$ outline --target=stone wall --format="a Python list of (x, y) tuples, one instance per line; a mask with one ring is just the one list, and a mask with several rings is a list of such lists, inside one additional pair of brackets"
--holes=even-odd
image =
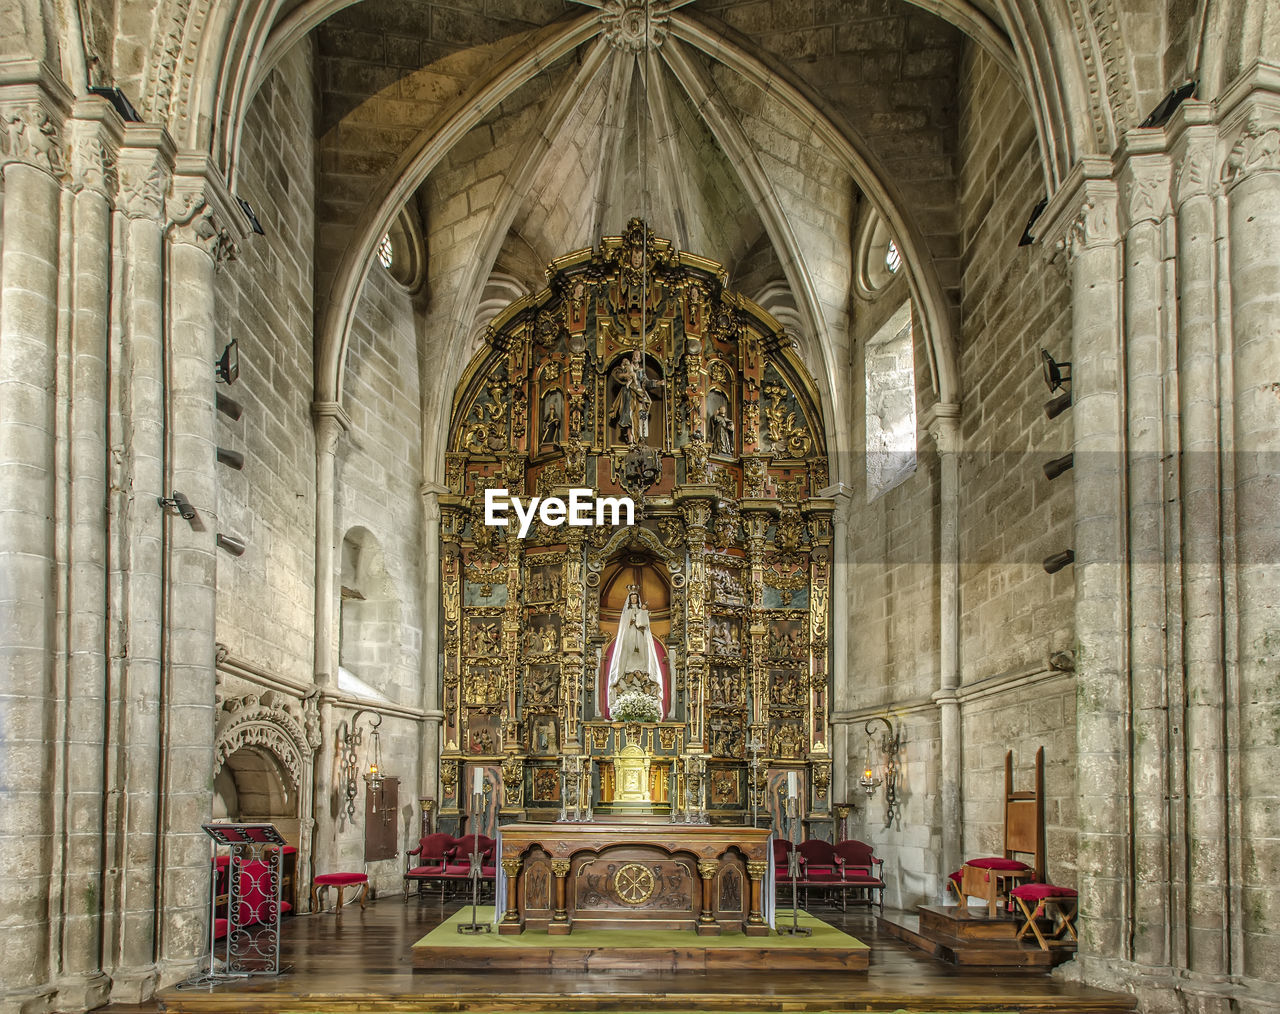
[(1072, 676), (1049, 667), (1049, 656), (1074, 647), (1074, 580), (1071, 566), (1051, 576), (1042, 569), (1042, 558), (1073, 545), (1073, 495), (1070, 471), (1050, 482), (1042, 471), (1043, 463), (1071, 451), (1070, 411), (1050, 421), (1042, 410), (1050, 393), (1041, 378), (1040, 347), (1064, 362), (1070, 358), (1070, 315), (1065, 274), (1045, 267), (1040, 249), (1017, 244), (1043, 186), (1033, 126), (1013, 82), (978, 47), (969, 45), (963, 63), (960, 120), (963, 262), (961, 368), (966, 398), (961, 418), (960, 503), (960, 616), (963, 737), (964, 854), (1002, 852), (1002, 796), (1004, 751), (1015, 751), (1015, 785), (1026, 786), (1037, 745), (1045, 746), (1050, 872), (1057, 882), (1074, 884), (1075, 686)]
[(264, 83), (247, 117), (239, 192), (253, 206), (266, 234), (246, 240), (218, 276), (218, 348), (237, 340), (241, 375), (236, 384), (218, 390), (243, 405), (244, 414), (237, 422), (218, 412), (218, 445), (245, 455), (243, 471), (219, 466), (218, 531), (236, 535), (248, 544), (243, 557), (218, 553), (217, 636), (234, 657), (291, 680), (310, 684), (313, 661), (315, 486), (314, 440), (310, 416), (312, 390), (314, 201), (316, 144), (310, 128), (314, 115), (311, 44), (296, 46)]
[[(412, 297), (378, 264), (371, 271), (360, 300), (348, 350), (345, 397), (352, 428), (339, 446), (336, 485), (336, 542), (355, 529), (367, 531), (380, 550), (391, 597), (395, 604), (376, 666), (353, 673), (398, 708), (417, 709), (422, 706), (422, 509), (419, 491), (422, 479), (422, 435), (417, 313)], [(422, 728), (420, 721), (388, 715), (379, 729), (384, 773), (401, 779), (398, 836), (402, 852), (408, 839), (417, 837), (416, 802), (420, 779)], [(334, 826), (319, 831), (332, 837), (332, 851), (318, 850), (330, 856), (337, 869), (363, 869), (364, 790), (358, 794), (355, 822), (346, 821), (336, 749), (323, 753), (319, 763), (328, 765), (338, 811)], [(400, 886), (401, 857), (367, 866), (372, 889), (392, 892)], [(335, 710), (335, 721), (349, 720), (359, 707), (378, 707), (377, 703), (349, 699)], [(367, 770), (368, 756), (361, 756), (361, 770)], [(364, 751), (370, 749), (366, 730)]]

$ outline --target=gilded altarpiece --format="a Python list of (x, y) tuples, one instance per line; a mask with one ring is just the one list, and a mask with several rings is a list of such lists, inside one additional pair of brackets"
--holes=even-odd
[[(440, 816), (446, 828), (461, 823), (460, 794), (469, 792), (475, 767), (484, 768), (499, 800), (488, 819), (580, 819), (615, 812), (618, 763), (643, 757), (645, 812), (684, 822), (744, 822), (777, 814), (779, 774), (799, 771), (814, 832), (829, 823), (828, 659), (832, 502), (819, 494), (829, 485), (824, 430), (813, 384), (776, 320), (728, 287), (720, 264), (675, 249), (633, 220), (626, 233), (551, 263), (547, 288), (512, 305), (494, 321), (455, 394), (442, 505), (443, 703)], [(635, 500), (635, 524), (578, 526), (533, 523), (522, 539), (515, 525), (485, 525), (485, 491), (491, 487), (524, 498), (568, 495), (572, 487)], [(609, 668), (627, 603), (644, 608), (659, 673), (651, 688), (661, 701), (660, 721), (627, 723), (613, 719)]]

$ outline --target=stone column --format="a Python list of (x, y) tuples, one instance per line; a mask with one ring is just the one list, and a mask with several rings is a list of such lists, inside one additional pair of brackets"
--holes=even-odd
[(59, 1008), (84, 1010), (106, 1002), (110, 984), (102, 970), (102, 851), (104, 778), (103, 759), (107, 711), (107, 500), (110, 283), (113, 271), (112, 215), (120, 125), (109, 105), (101, 99), (87, 99), (76, 107), (80, 118), (68, 122), (73, 192), (65, 195), (72, 208), (63, 236), (69, 239), (69, 327), (58, 400), (60, 456), (65, 454), (59, 548), (65, 630), (62, 727), (56, 732), (61, 748), (54, 756), (63, 843), (58, 856), (62, 918), (55, 966)]
[(834, 716), (846, 714), (850, 706), (848, 622), (849, 616), (849, 576), (850, 568), (848, 530), (852, 496), (848, 487), (841, 482), (820, 491), (818, 496), (836, 501), (832, 516), (833, 528), (832, 559), (832, 592), (833, 612), (829, 658), (831, 671), (831, 742), (829, 748), (833, 761), (832, 780), (830, 800), (833, 804), (846, 802), (848, 798), (849, 746), (849, 724), (847, 720), (837, 720)]
[(1129, 684), (1126, 634), (1128, 629), (1123, 458), (1124, 413), (1119, 364), (1123, 361), (1121, 269), (1117, 215), (1118, 196), (1108, 159), (1087, 157), (1078, 164), (1042, 217), (1037, 234), (1067, 256), (1072, 291), (1075, 554), (1077, 661), (1077, 735), (1078, 857), (1081, 918), (1078, 963), (1129, 957), (1132, 903), (1130, 850)]
[(1280, 896), (1273, 878), (1280, 865), (1280, 813), (1273, 800), (1280, 771), (1276, 746), (1276, 715), (1280, 708), (1280, 498), (1280, 252), (1280, 96), (1259, 94), (1235, 112), (1223, 133), (1234, 140), (1221, 173), (1228, 215), (1231, 316), (1229, 385), (1233, 396), (1230, 411), (1233, 474), (1224, 474), (1224, 484), (1234, 495), (1234, 555), (1226, 558), (1234, 565), (1235, 629), (1230, 632), (1237, 666), (1238, 731), (1230, 791), (1238, 809), (1240, 882), (1231, 906), (1240, 913), (1234, 973), (1271, 981), (1280, 971), (1280, 946), (1275, 938), (1273, 914)]
[(1186, 763), (1193, 776), (1187, 780), (1186, 829), (1188, 877), (1185, 963), (1191, 970), (1215, 977), (1229, 971), (1227, 804), (1228, 787), (1224, 733), (1225, 679), (1223, 628), (1222, 513), (1222, 442), (1218, 369), (1221, 341), (1218, 326), (1217, 276), (1219, 217), (1215, 199), (1210, 190), (1217, 133), (1207, 122), (1208, 110), (1189, 103), (1183, 107), (1185, 118), (1200, 121), (1187, 131), (1178, 149), (1174, 196), (1177, 226), (1178, 306), (1178, 357), (1182, 494), (1181, 508), (1185, 689), (1186, 703), (1184, 733)]
[(4, 232), (0, 276), (0, 429), (0, 638), (0, 765), (6, 785), (0, 817), (0, 851), (9, 874), (0, 880), (0, 908), (4, 913), (4, 931), (0, 935), (0, 965), (4, 970), (4, 1005), (45, 1005), (52, 997), (49, 919), (54, 838), (49, 803), (54, 785), (46, 738), (57, 708), (52, 691), (56, 636), (54, 626), (55, 381), (59, 283), (60, 178), (63, 162), (59, 129), (37, 95), (24, 96), (21, 105), (10, 105), (7, 93), (0, 111), (10, 140), (3, 167)]
[(1169, 163), (1163, 152), (1145, 153), (1140, 139), (1127, 141), (1120, 181), (1124, 219), (1123, 349), (1127, 509), (1127, 540), (1129, 611), (1129, 669), (1132, 740), (1133, 875), (1132, 932), (1133, 960), (1152, 967), (1167, 964), (1171, 958), (1170, 931), (1179, 920), (1170, 918), (1170, 841), (1174, 836), (1169, 805), (1171, 765), (1168, 690), (1176, 677), (1166, 638), (1180, 630), (1177, 602), (1166, 599), (1166, 560), (1177, 553), (1176, 531), (1172, 548), (1166, 545), (1164, 471), (1171, 448), (1165, 434), (1165, 408), (1171, 398), (1176, 406), (1176, 379), (1166, 378), (1166, 320), (1162, 307), (1173, 295), (1165, 290), (1165, 225), (1168, 214)]
[(441, 513), (439, 495), (449, 493), (447, 487), (424, 481), (419, 491), (423, 501), (423, 554), (421, 604), (422, 649), (421, 654), (421, 708), (426, 716), (421, 739), (420, 774), (420, 794), (437, 800), (438, 763), (443, 712), (440, 706), (441, 609), (440, 600), (440, 531)]
[(218, 500), (215, 467), (215, 270), (233, 251), (226, 201), (206, 161), (180, 158), (171, 193), (166, 383), (169, 414), (165, 492), (182, 491), (197, 514), (188, 521), (172, 510), (165, 514), (162, 562), (165, 572), (159, 745), (160, 837), (159, 885), (156, 895), (161, 983), (181, 977), (194, 968), (207, 945), (209, 843), (200, 826), (210, 816), (215, 718), (215, 621), (216, 555), (213, 511)]
[(940, 746), (939, 763), (941, 842), (940, 867), (937, 871), (939, 890), (952, 871), (959, 869), (963, 861), (963, 830), (962, 781), (964, 756), (960, 707), (957, 692), (960, 682), (959, 655), (959, 496), (960, 409), (958, 405), (941, 403), (933, 407), (929, 431), (939, 455), (939, 687), (932, 697), (939, 709)]
[(159, 705), (161, 697), (161, 554), (163, 515), (155, 498), (166, 495), (164, 471), (164, 207), (173, 153), (166, 134), (158, 127), (130, 125), (119, 157), (121, 237), (119, 284), (119, 327), (113, 328), (111, 442), (114, 456), (109, 523), (111, 538), (110, 588), (111, 608), (108, 736), (113, 745), (106, 760), (105, 854), (107, 869), (102, 904), (107, 915), (104, 943), (114, 1002), (138, 1003), (151, 995), (157, 978), (155, 889), (157, 856)]
[(338, 661), (334, 654), (337, 635), (337, 533), (335, 519), (335, 490), (336, 457), (339, 440), (350, 429), (350, 420), (336, 401), (312, 404), (312, 416), (315, 435), (316, 483), (314, 666), (314, 685), (325, 695), (321, 709), (321, 745), (315, 769), (313, 864), (316, 872), (330, 872), (336, 869), (337, 831), (333, 801), (336, 722), (330, 695), (337, 689)]

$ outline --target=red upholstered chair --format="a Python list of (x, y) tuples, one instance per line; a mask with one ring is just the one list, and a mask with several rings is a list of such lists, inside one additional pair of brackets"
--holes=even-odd
[(441, 882), (448, 862), (454, 854), (453, 837), (445, 833), (434, 833), (421, 838), (418, 846), (406, 853), (406, 870), (403, 876), (404, 884), (404, 900), (407, 904), (411, 882), (416, 882), (420, 893), (424, 884), (434, 881)]
[(478, 846), (480, 854), (481, 890), (488, 891), (492, 886), (496, 876), (496, 865), (494, 855), (496, 841), (483, 835), (468, 835), (453, 840), (453, 854), (445, 869), (443, 876), (448, 880), (455, 883), (468, 881), (470, 874), (470, 862), (473, 849)]
[(841, 874), (842, 860), (837, 856), (831, 843), (820, 840), (807, 840), (796, 846), (801, 860), (801, 883), (805, 891), (805, 905), (809, 904), (811, 892), (815, 889), (830, 893), (841, 889), (842, 878)]
[[(1042, 949), (1046, 951), (1050, 949), (1048, 941), (1060, 939), (1068, 932), (1073, 941), (1079, 940), (1074, 925), (1078, 907), (1078, 894), (1074, 889), (1039, 883), (1030, 883), (1014, 887), (1008, 892), (1021, 911), (1025, 921), (1017, 934), (1017, 939), (1021, 940), (1029, 933), (1033, 933)], [(1038, 923), (1040, 917), (1054, 918), (1054, 927), (1047, 936), (1041, 930)]]
[(793, 846), (788, 840), (781, 838), (775, 838), (773, 842), (773, 855), (775, 871), (775, 881), (779, 882), (790, 877), (789, 864), (789, 857)]
[(856, 899), (869, 905), (876, 904), (883, 916), (883, 897), (885, 886), (883, 878), (883, 860), (875, 856), (871, 847), (862, 841), (848, 840), (839, 842), (835, 846), (835, 854), (843, 861), (842, 872), (842, 908), (847, 908), (847, 895), (850, 888), (856, 892)]

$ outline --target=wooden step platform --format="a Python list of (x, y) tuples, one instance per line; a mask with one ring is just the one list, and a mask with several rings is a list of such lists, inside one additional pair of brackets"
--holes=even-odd
[(919, 906), (916, 914), (890, 913), (881, 919), (881, 929), (935, 957), (960, 967), (977, 971), (1036, 970), (1047, 971), (1074, 956), (1074, 946), (1057, 946), (1046, 952), (1034, 942), (1021, 942), (1016, 939), (1019, 922), (1009, 917), (986, 918), (984, 914), (965, 913), (955, 906)]
[[(470, 909), (459, 911), (413, 945), (413, 966), (418, 971), (582, 972), (706, 972), (769, 968), (794, 972), (864, 972), (868, 969), (870, 949), (858, 939), (805, 912), (799, 912), (799, 925), (810, 930), (811, 935), (794, 937), (782, 934), (748, 937), (742, 934), (702, 937), (686, 932), (643, 930), (581, 930), (563, 937), (530, 930), (518, 935), (499, 935), (495, 932), (471, 935), (459, 933), (458, 925), (469, 922)], [(778, 913), (778, 926), (791, 920), (790, 909)], [(481, 921), (492, 918), (492, 907), (481, 908)]]
[(1003, 1012), (1010, 1014), (1132, 1014), (1135, 997), (1065, 982), (1031, 969), (986, 974), (945, 964), (887, 934), (867, 912), (820, 911), (819, 917), (870, 945), (870, 969), (862, 972), (796, 972), (760, 965), (752, 969), (694, 972), (519, 972), (442, 970), (426, 973), (412, 968), (411, 947), (460, 905), (448, 903), (443, 916), (437, 903), (403, 903), (398, 895), (372, 901), (366, 911), (345, 906), (341, 919), (331, 914), (289, 918), (282, 925), (281, 958), (290, 973), (192, 990), (166, 989), (147, 1005), (112, 1005), (94, 1014), (151, 1014), (180, 1011), (189, 1014), (423, 1014), (427, 1012), (510, 1012), (514, 1014), (568, 1014), (572, 1012), (735, 1012), (885, 1014), (898, 1011)]

